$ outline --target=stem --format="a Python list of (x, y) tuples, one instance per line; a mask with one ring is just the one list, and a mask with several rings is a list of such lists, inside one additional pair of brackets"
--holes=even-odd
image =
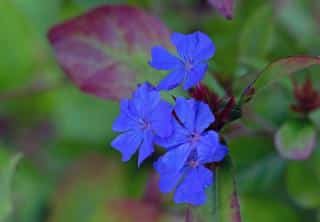
[(185, 216), (185, 222), (193, 222), (193, 220), (191, 208), (190, 206), (187, 206)]

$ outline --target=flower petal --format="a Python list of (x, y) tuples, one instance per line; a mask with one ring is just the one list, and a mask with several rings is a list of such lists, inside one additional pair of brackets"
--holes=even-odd
[(178, 86), (183, 80), (185, 76), (185, 72), (184, 69), (180, 68), (177, 69), (168, 74), (165, 78), (161, 80), (157, 87), (158, 90), (170, 90)]
[(185, 60), (192, 60), (196, 62), (206, 61), (212, 57), (214, 55), (215, 51), (215, 47), (213, 43), (209, 37), (203, 33), (198, 31), (190, 34), (173, 33), (171, 36), (171, 40), (172, 42), (175, 46), (180, 56)]
[(186, 175), (181, 183), (177, 188), (174, 197), (174, 201), (177, 203), (186, 203), (194, 205), (201, 205), (205, 203), (206, 201), (206, 196), (205, 189), (210, 186), (213, 182), (213, 173), (209, 170), (203, 166), (198, 166), (198, 167), (190, 169), (190, 170)]
[(156, 140), (156, 143), (161, 146), (168, 149), (171, 149), (181, 145), (181, 144), (186, 143), (188, 138), (189, 132), (183, 127), (174, 119), (173, 122), (173, 132), (171, 135), (171, 136), (164, 138), (159, 138), (159, 136)]
[(215, 47), (211, 39), (207, 35), (199, 31), (195, 33), (197, 40), (197, 47), (195, 48), (194, 57), (192, 57), (196, 60), (201, 61), (206, 61), (210, 59), (214, 55), (215, 51)]
[(118, 132), (122, 132), (126, 131), (130, 129), (135, 129), (133, 128), (137, 127), (137, 121), (136, 117), (131, 114), (128, 108), (129, 101), (126, 99), (120, 101), (120, 113), (119, 115), (113, 123), (112, 128), (112, 130)]
[(128, 161), (137, 150), (142, 141), (142, 136), (139, 132), (135, 131), (129, 131), (122, 134), (121, 134), (112, 141), (111, 145), (117, 150), (121, 152), (123, 161)]
[(187, 90), (196, 85), (203, 79), (208, 68), (208, 65), (203, 63), (200, 63), (195, 66), (186, 74), (185, 81), (183, 87), (184, 90)]
[(153, 133), (150, 131), (148, 131), (144, 133), (144, 136), (142, 144), (140, 147), (139, 151), (138, 162), (138, 166), (140, 166), (143, 161), (152, 154), (154, 150), (153, 143)]
[(227, 147), (221, 144), (219, 140), (219, 136), (216, 132), (212, 131), (209, 131), (209, 132), (202, 136), (197, 146), (198, 161), (203, 164), (208, 163), (214, 162), (218, 162), (222, 160), (228, 152), (228, 151)]
[(206, 129), (210, 126), (209, 125), (215, 121), (214, 115), (212, 113), (210, 107), (206, 104), (202, 102), (198, 102), (197, 107), (196, 117), (195, 124), (195, 128), (196, 132), (201, 133)]
[(161, 157), (159, 158), (157, 162), (155, 162), (154, 167), (156, 170), (160, 175), (160, 179), (159, 183), (160, 189), (163, 192), (169, 192), (173, 190), (180, 178), (183, 169), (191, 151), (192, 150), (188, 144), (184, 144), (176, 148), (169, 151)]
[(154, 68), (160, 70), (172, 70), (176, 68), (181, 65), (181, 61), (175, 56), (169, 53), (166, 49), (161, 46), (156, 46), (151, 49), (151, 54), (152, 58), (150, 62), (148, 63)]
[(167, 137), (171, 135), (173, 130), (173, 119), (172, 112), (173, 108), (171, 104), (167, 102), (163, 101), (160, 101), (159, 103), (153, 111), (151, 115), (150, 120), (152, 127), (153, 131), (154, 129), (155, 134), (161, 137)]
[(133, 94), (132, 101), (133, 102), (129, 104), (129, 107), (133, 113), (135, 113), (141, 117), (144, 117), (148, 115), (156, 106), (159, 102), (161, 98), (160, 93), (157, 91), (155, 89), (151, 84), (147, 83), (142, 83), (144, 84), (139, 85), (137, 89)]
[(174, 109), (177, 116), (186, 129), (187, 129), (192, 132), (193, 132), (194, 128), (195, 116), (196, 112), (195, 114), (196, 101), (193, 99), (188, 99), (188, 100), (181, 97), (180, 97), (176, 99), (176, 104)]
[(193, 53), (196, 46), (196, 39), (194, 33), (190, 34), (174, 33), (171, 36), (171, 41), (176, 48), (177, 51), (180, 56), (185, 60), (192, 58)]
[(182, 176), (184, 171), (182, 170), (174, 172), (170, 172), (163, 174), (160, 175), (159, 184), (159, 188), (161, 192), (166, 193), (173, 191), (174, 189), (177, 185), (181, 179)]

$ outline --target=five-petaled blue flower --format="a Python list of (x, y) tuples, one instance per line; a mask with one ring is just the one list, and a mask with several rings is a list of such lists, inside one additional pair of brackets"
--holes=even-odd
[(174, 109), (177, 119), (174, 120), (174, 133), (168, 138), (158, 142), (168, 150), (154, 165), (155, 169), (160, 175), (159, 187), (162, 192), (170, 192), (175, 189), (174, 201), (177, 203), (187, 203), (195, 205), (202, 205), (206, 200), (205, 189), (213, 183), (213, 175), (212, 171), (206, 168), (204, 164), (221, 161), (224, 158), (228, 151), (226, 147), (220, 143), (218, 134), (212, 130), (207, 130), (210, 124), (214, 122), (214, 117), (207, 104), (191, 99), (187, 100), (182, 98), (178, 98)]
[(112, 128), (115, 132), (123, 132), (118, 137), (113, 140), (111, 144), (114, 148), (122, 153), (122, 161), (128, 161), (131, 157), (139, 148), (138, 166), (149, 156), (151, 155), (154, 150), (153, 144), (156, 138), (164, 138), (170, 136), (172, 133), (172, 106), (161, 98), (160, 93), (154, 89), (154, 87), (147, 83), (143, 83), (137, 89), (133, 94), (131, 99), (123, 99), (120, 104), (120, 114), (114, 122)]
[(152, 48), (151, 52), (152, 58), (149, 64), (154, 68), (158, 70), (166, 70), (171, 72), (159, 83), (158, 88), (160, 90), (168, 90), (172, 89), (176, 87), (183, 82), (183, 86), (184, 90), (187, 90), (194, 86), (202, 80), (207, 70), (208, 66), (208, 60), (214, 55), (215, 51), (215, 47), (213, 43), (208, 36), (203, 33), (198, 31), (191, 34), (187, 34), (173, 33), (171, 36), (171, 42), (176, 48), (179, 57), (177, 57), (171, 54), (164, 48), (160, 46), (156, 46)]

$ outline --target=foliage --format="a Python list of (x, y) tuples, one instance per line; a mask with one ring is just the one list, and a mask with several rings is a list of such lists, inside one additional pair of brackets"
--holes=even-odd
[[(319, 4), (317, 0), (269, 1), (224, 1), (224, 6), (212, 1), (190, 0), (186, 1), (126, 0), (55, 0), (45, 1), (1, 0), (0, 5), (0, 56), (0, 141), (2, 145), (0, 151), (0, 192), (7, 191), (1, 196), (0, 221), (5, 217), (7, 222), (68, 221), (144, 221), (139, 212), (166, 221), (183, 221), (184, 210), (174, 206), (166, 199), (161, 199), (160, 206), (154, 205), (149, 209), (141, 199), (151, 163), (147, 161), (138, 174), (135, 159), (124, 165), (119, 163), (120, 156), (104, 144), (109, 144), (114, 135), (111, 131), (111, 124), (118, 109), (116, 103), (105, 99), (116, 100), (130, 93), (135, 84), (143, 79), (155, 81), (161, 77), (148, 66), (150, 47), (155, 44), (168, 45), (168, 35), (171, 31), (188, 32), (199, 30), (209, 34), (216, 46), (216, 54), (209, 68), (210, 76), (203, 82), (222, 99), (220, 103), (224, 106), (230, 95), (234, 95), (243, 118), (223, 127), (221, 133), (228, 143), (234, 168), (232, 173), (224, 172), (229, 169), (226, 161), (218, 170), (218, 196), (221, 201), (208, 204), (204, 209), (191, 210), (192, 218), (206, 221), (213, 218), (219, 221), (239, 221), (235, 219), (225, 219), (222, 215), (231, 215), (230, 194), (237, 189), (242, 221), (319, 221), (320, 210), (319, 189), (319, 145), (318, 141), (320, 121), (319, 109), (303, 114), (291, 110), (291, 105), (296, 104), (292, 79), (299, 84), (310, 78), (315, 89), (319, 91), (320, 75), (319, 60)], [(91, 8), (104, 5), (124, 4), (119, 12)], [(86, 14), (94, 9), (98, 16), (82, 19), (74, 16)], [(53, 25), (60, 23), (68, 26), (69, 32), (65, 33), (59, 25), (52, 29)], [(24, 157), (13, 174), (19, 156), (15, 153), (23, 153)], [(116, 212), (123, 212), (121, 215), (134, 215), (123, 219)], [(214, 204), (219, 204), (218, 211), (214, 211)], [(50, 28), (49, 39), (45, 35)]]

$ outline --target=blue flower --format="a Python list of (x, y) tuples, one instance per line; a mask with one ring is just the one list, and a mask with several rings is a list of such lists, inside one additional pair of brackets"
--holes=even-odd
[(191, 34), (187, 34), (173, 33), (171, 37), (171, 41), (176, 48), (179, 57), (177, 57), (171, 54), (164, 48), (160, 46), (156, 46), (152, 48), (151, 53), (152, 58), (149, 64), (154, 68), (158, 70), (166, 70), (171, 72), (158, 84), (158, 89), (163, 90), (168, 90), (172, 89), (176, 87), (183, 82), (183, 86), (184, 90), (187, 90), (194, 86), (202, 80), (207, 70), (208, 66), (207, 61), (214, 55), (215, 51), (215, 47), (213, 43), (208, 36), (203, 33), (198, 31)]
[(164, 138), (170, 136), (172, 133), (172, 106), (168, 103), (161, 99), (159, 92), (154, 89), (155, 88), (146, 82), (138, 87), (136, 91), (133, 94), (131, 99), (123, 99), (120, 103), (120, 114), (114, 122), (112, 128), (115, 132), (123, 132), (119, 136), (114, 139), (111, 144), (115, 149), (121, 152), (123, 161), (128, 161), (139, 148), (138, 166), (149, 156), (153, 153), (154, 149), (153, 145), (156, 138)]
[(207, 104), (191, 99), (188, 100), (181, 98), (176, 99), (175, 111), (177, 119), (174, 122), (174, 131), (171, 136), (158, 142), (168, 150), (154, 165), (155, 169), (160, 175), (159, 187), (162, 192), (172, 192), (175, 188), (174, 201), (177, 203), (187, 203), (195, 205), (202, 205), (206, 200), (205, 189), (213, 184), (213, 173), (203, 165), (208, 163), (219, 162), (224, 158), (228, 151), (227, 147), (220, 143), (218, 134), (212, 130), (207, 130), (210, 124), (214, 122), (214, 117)]

